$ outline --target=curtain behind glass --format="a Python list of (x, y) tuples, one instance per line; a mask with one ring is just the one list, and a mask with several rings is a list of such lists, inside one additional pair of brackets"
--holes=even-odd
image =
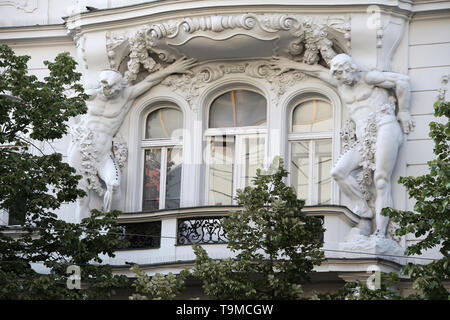
[(235, 136), (218, 136), (210, 138), (209, 182), (209, 203), (213, 205), (227, 205), (232, 203), (233, 191), (233, 183)]
[(167, 209), (178, 208), (180, 207), (180, 200), (181, 180), (182, 158), (182, 148), (167, 148), (167, 166), (166, 185), (165, 206)]
[(265, 125), (267, 117), (267, 104), (265, 98), (259, 94), (252, 91), (244, 90), (233, 90), (222, 95), (215, 99), (210, 108), (209, 117), (209, 128), (221, 128)]
[(146, 150), (145, 149), (144, 162), (144, 172), (143, 193), (143, 197), (142, 210), (159, 210), (160, 192), (160, 181), (161, 159), (161, 149), (155, 148)]
[(145, 139), (158, 139), (162, 138), (167, 139), (179, 139), (182, 138), (178, 136), (174, 136), (174, 131), (183, 127), (183, 116), (181, 111), (177, 109), (171, 108), (160, 108), (150, 113), (147, 117), (146, 122)]

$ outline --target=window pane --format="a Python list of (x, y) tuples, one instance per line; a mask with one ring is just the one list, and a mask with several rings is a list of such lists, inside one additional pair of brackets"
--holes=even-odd
[(173, 132), (178, 129), (182, 129), (183, 125), (183, 116), (181, 111), (177, 109), (171, 108), (162, 108), (154, 111), (149, 114), (146, 120), (146, 124), (145, 139), (164, 138), (169, 139), (167, 138), (177, 139), (182, 138), (175, 135), (181, 131)]
[(172, 208), (180, 208), (180, 194), (181, 180), (182, 158), (182, 148), (167, 148), (167, 165), (166, 188), (166, 196), (165, 207), (169, 209)]
[(313, 99), (299, 104), (294, 110), (293, 115), (291, 132), (311, 132), (332, 131), (332, 108), (329, 102), (323, 100)]
[(155, 149), (151, 149), (145, 150), (144, 161), (144, 171), (143, 194), (143, 201), (142, 210), (159, 210), (160, 181), (161, 159), (161, 149), (153, 148)]
[(209, 204), (224, 205), (231, 204), (233, 195), (233, 180), (235, 137), (233, 136), (221, 136), (217, 137), (211, 137), (210, 143), (209, 178)]
[(237, 106), (237, 127), (246, 126), (258, 126), (265, 125), (267, 116), (266, 113), (266, 101), (264, 97), (254, 92), (250, 91), (241, 90), (237, 90), (235, 93), (235, 98)]
[(327, 204), (331, 203), (331, 180), (330, 173), (332, 165), (332, 161), (331, 152), (332, 148), (331, 143), (331, 139), (324, 139), (315, 141), (315, 152), (314, 163), (316, 175), (314, 181), (315, 185), (314, 188), (317, 192), (317, 204)]
[(246, 90), (233, 90), (222, 95), (215, 99), (210, 108), (209, 117), (209, 128), (230, 127), (255, 126), (266, 125), (267, 112), (266, 101), (264, 97), (257, 93)]
[(230, 127), (235, 127), (235, 115), (233, 107), (232, 98), (231, 92), (228, 92), (216, 98), (210, 108), (209, 118), (209, 128)]
[(293, 142), (291, 145), (291, 185), (295, 190), (297, 194), (298, 198), (308, 200), (309, 194), (309, 141), (301, 141), (297, 142)]
[[(129, 223), (120, 225), (123, 231), (123, 235), (118, 239), (122, 242), (119, 244), (119, 249), (132, 248), (159, 248), (161, 241), (161, 221), (153, 221), (155, 222), (137, 223)], [(123, 241), (128, 242), (129, 246), (125, 246)]]
[(256, 136), (244, 137), (243, 140), (244, 149), (241, 155), (243, 160), (241, 163), (244, 169), (242, 178), (244, 182), (244, 187), (248, 186), (252, 184), (252, 179), (256, 176), (256, 172), (258, 168), (262, 168), (264, 163), (264, 138), (258, 135)]

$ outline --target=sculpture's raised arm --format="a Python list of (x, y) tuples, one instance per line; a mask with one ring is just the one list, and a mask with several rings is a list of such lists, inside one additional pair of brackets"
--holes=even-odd
[(290, 70), (297, 70), (302, 72), (306, 74), (320, 79), (334, 86), (337, 86), (337, 82), (332, 76), (329, 69), (317, 64), (311, 65), (305, 63), (299, 62), (294, 61), (284, 57), (273, 57), (270, 64), (271, 68), (276, 69), (281, 69), (278, 73), (279, 75)]
[(89, 95), (88, 99), (87, 99), (88, 101), (93, 100), (95, 99), (100, 88), (100, 86), (96, 86), (98, 87), (92, 88), (93, 87), (85, 88), (85, 93)]
[(365, 79), (367, 83), (380, 87), (388, 89), (394, 89), (397, 98), (399, 111), (397, 117), (401, 125), (403, 132), (407, 134), (413, 130), (415, 126), (415, 123), (411, 116), (410, 111), (410, 90), (409, 77), (406, 75), (398, 73), (390, 72), (371, 71), (366, 74)]
[(129, 99), (134, 99), (145, 92), (149, 89), (157, 84), (170, 74), (177, 73), (187, 73), (191, 67), (193, 67), (195, 60), (183, 57), (172, 64), (163, 69), (157, 71), (147, 76), (144, 80), (133, 86), (129, 87)]

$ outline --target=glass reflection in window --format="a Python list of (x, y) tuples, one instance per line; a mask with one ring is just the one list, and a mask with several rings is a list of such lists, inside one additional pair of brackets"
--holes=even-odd
[(210, 204), (221, 205), (231, 204), (233, 195), (233, 184), (234, 162), (234, 158), (235, 136), (216, 136), (210, 138), (210, 153), (209, 176), (209, 200)]
[(255, 92), (247, 90), (233, 90), (221, 95), (215, 99), (210, 108), (209, 128), (222, 128), (265, 125), (267, 117), (267, 110), (265, 98), (259, 94)]
[(167, 165), (166, 184), (165, 207), (169, 209), (174, 208), (180, 208), (180, 197), (181, 179), (182, 157), (182, 148), (167, 148)]
[(143, 195), (143, 199), (142, 210), (159, 210), (160, 193), (161, 163), (161, 149), (157, 148), (145, 150), (144, 161), (144, 176)]
[(291, 132), (296, 133), (313, 132), (332, 131), (332, 108), (329, 102), (321, 99), (313, 99), (300, 103), (294, 110), (292, 120)]
[(181, 111), (177, 109), (165, 107), (156, 110), (150, 113), (147, 117), (146, 122), (145, 139), (180, 139), (179, 135), (180, 131), (176, 129), (182, 129), (183, 120), (183, 116)]

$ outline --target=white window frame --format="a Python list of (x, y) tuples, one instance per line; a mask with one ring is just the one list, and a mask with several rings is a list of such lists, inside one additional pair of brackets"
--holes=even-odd
[[(315, 141), (327, 139), (331, 140), (332, 149), (331, 151), (332, 163), (334, 163), (333, 149), (334, 143), (333, 139), (334, 137), (334, 121), (332, 121), (332, 130), (319, 132), (292, 133), (293, 118), (294, 110), (302, 103), (315, 99), (325, 101), (330, 104), (332, 111), (331, 119), (334, 119), (334, 109), (331, 101), (328, 98), (319, 96), (310, 96), (300, 99), (293, 103), (289, 113), (288, 142), (288, 156), (289, 160), (288, 169), (289, 172), (288, 177), (288, 184), (291, 185), (291, 173), (293, 169), (292, 164), (292, 143), (300, 141), (309, 141), (309, 166), (308, 179), (309, 177), (308, 186), (308, 198), (305, 205), (317, 205), (318, 190), (314, 190), (314, 178), (318, 176), (318, 172), (314, 170)], [(331, 179), (331, 190), (330, 195), (331, 197), (330, 204), (335, 203), (336, 199), (335, 200), (334, 183)]]
[[(244, 142), (244, 138), (255, 137), (261, 134), (261, 138), (264, 138), (264, 155), (263, 164), (265, 163), (267, 151), (267, 129), (258, 128), (253, 131), (249, 130), (243, 130), (244, 132), (237, 133), (234, 129), (229, 132), (223, 130), (217, 131), (216, 129), (206, 130), (205, 135), (207, 142), (205, 186), (205, 196), (206, 204), (210, 204), (209, 200), (210, 186), (209, 176), (211, 159), (211, 149), (210, 138), (214, 137), (229, 136), (234, 136), (235, 140), (233, 162), (233, 173), (232, 196), (233, 198), (231, 204), (236, 204), (237, 202), (234, 198), (238, 189), (243, 189), (245, 186), (244, 181), (241, 177), (245, 176), (245, 164), (240, 161), (243, 155), (244, 149), (243, 151)], [(244, 129), (250, 128), (248, 127)]]
[[(207, 127), (203, 134), (206, 141), (206, 148), (204, 184), (204, 200), (206, 205), (210, 205), (209, 192), (210, 194), (210, 183), (209, 178), (211, 158), (211, 149), (210, 138), (220, 136), (235, 136), (235, 147), (233, 161), (234, 166), (233, 171), (232, 200), (231, 204), (233, 205), (238, 204), (234, 198), (238, 189), (242, 189), (244, 186), (244, 179), (240, 179), (245, 171), (245, 165), (238, 162), (243, 151), (243, 140), (248, 137), (259, 135), (263, 135), (264, 141), (264, 155), (263, 164), (266, 163), (268, 149), (267, 136), (269, 121), (269, 101), (266, 96), (257, 90), (244, 86), (238, 86), (219, 91), (212, 99), (211, 99), (207, 109), (207, 114), (206, 121)], [(209, 124), (210, 110), (211, 106), (215, 99), (224, 94), (234, 90), (243, 90), (252, 91), (264, 97), (266, 101), (266, 124), (263, 126), (227, 127), (217, 128), (208, 128)]]
[[(145, 138), (146, 124), (148, 116), (152, 113), (162, 109), (169, 108), (177, 110), (182, 113), (182, 110), (178, 107), (171, 105), (157, 105), (159, 106), (149, 109), (142, 118), (143, 122), (141, 134), (142, 138), (140, 145), (141, 151), (141, 163), (140, 167), (142, 168), (140, 175), (141, 179), (140, 196), (140, 211), (144, 210), (143, 207), (143, 188), (145, 161), (145, 150), (153, 149), (157, 148), (161, 149), (161, 158), (160, 177), (159, 210), (166, 208), (166, 193), (167, 159), (167, 148), (181, 148), (183, 153), (183, 139), (169, 139), (161, 138), (147, 139)], [(181, 206), (183, 194), (183, 189), (180, 185), (180, 206)], [(181, 165), (181, 180), (183, 176), (183, 162)], [(184, 126), (184, 121), (182, 125), (181, 130)], [(182, 181), (179, 182), (182, 186)]]

